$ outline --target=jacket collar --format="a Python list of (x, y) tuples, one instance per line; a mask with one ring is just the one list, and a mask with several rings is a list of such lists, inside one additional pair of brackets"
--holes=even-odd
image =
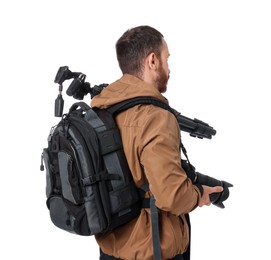
[(142, 80), (134, 76), (128, 74), (124, 74), (120, 79), (109, 85), (104, 89), (103, 89), (101, 93), (93, 98), (91, 103), (91, 107), (106, 108), (114, 104), (122, 101), (128, 99), (141, 96), (148, 96), (155, 97), (161, 100), (166, 103), (168, 103), (167, 99), (152, 85), (148, 84)]

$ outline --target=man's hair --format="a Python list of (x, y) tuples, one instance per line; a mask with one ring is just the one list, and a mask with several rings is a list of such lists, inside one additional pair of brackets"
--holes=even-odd
[(153, 28), (149, 26), (137, 26), (139, 27), (132, 28), (126, 31), (119, 39), (116, 44), (116, 50), (119, 66), (123, 74), (127, 73), (128, 74), (140, 76), (142, 72), (145, 58), (152, 52), (159, 58), (161, 53), (163, 36), (160, 32)]

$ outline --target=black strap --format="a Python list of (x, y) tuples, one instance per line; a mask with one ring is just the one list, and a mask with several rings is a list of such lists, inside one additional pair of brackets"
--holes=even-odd
[(149, 190), (149, 185), (147, 181), (143, 186), (138, 189), (142, 204), (141, 203), (142, 208), (150, 208), (150, 198), (145, 198), (146, 191), (147, 193)]
[(113, 105), (107, 109), (113, 116), (115, 116), (120, 113), (134, 106), (141, 104), (152, 104), (160, 107), (171, 112), (172, 113), (176, 116), (179, 114), (177, 111), (170, 107), (170, 106), (159, 99), (154, 97), (148, 96), (140, 96), (134, 98), (128, 99)]
[(82, 179), (82, 184), (85, 186), (92, 185), (96, 183), (97, 182), (106, 180), (119, 180), (121, 177), (117, 174), (109, 174), (106, 172), (104, 172), (99, 174), (93, 175), (91, 175), (87, 177)]
[(86, 112), (87, 111), (90, 109), (91, 109), (89, 105), (88, 105), (84, 102), (77, 102), (75, 103), (70, 107), (69, 112), (70, 114), (73, 110), (74, 112), (78, 107), (82, 109), (82, 110)]
[(160, 239), (159, 230), (159, 219), (158, 210), (155, 204), (155, 200), (154, 196), (151, 196), (150, 201), (151, 220), (152, 226), (152, 234), (153, 244), (154, 260), (160, 260), (162, 259), (161, 256)]
[(182, 142), (181, 143), (181, 149), (186, 158), (189, 165), (191, 165), (191, 164), (188, 157), (186, 148), (184, 146)]
[[(161, 257), (160, 239), (159, 230), (159, 220), (158, 209), (155, 204), (155, 199), (153, 195), (149, 198), (144, 198), (142, 201), (142, 207), (146, 208), (150, 208), (151, 215), (152, 233), (153, 246), (154, 260), (159, 260), (163, 259)], [(139, 189), (141, 190), (145, 193), (149, 191), (149, 185), (150, 184), (146, 183)]]

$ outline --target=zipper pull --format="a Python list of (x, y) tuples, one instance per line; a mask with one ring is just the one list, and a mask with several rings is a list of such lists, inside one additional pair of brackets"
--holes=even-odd
[(50, 142), (52, 138), (54, 131), (55, 130), (57, 126), (52, 126), (54, 127), (51, 127), (49, 135), (47, 139), (48, 142)]
[(43, 152), (41, 155), (41, 160), (40, 171), (44, 171), (43, 157)]

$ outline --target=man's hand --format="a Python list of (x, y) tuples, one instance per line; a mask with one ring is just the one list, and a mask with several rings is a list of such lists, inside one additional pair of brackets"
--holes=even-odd
[(204, 185), (202, 185), (203, 189), (203, 194), (199, 202), (199, 206), (201, 207), (205, 205), (207, 206), (211, 205), (210, 197), (209, 195), (213, 193), (223, 192), (221, 191), (223, 191), (223, 187), (219, 186), (212, 187)]

